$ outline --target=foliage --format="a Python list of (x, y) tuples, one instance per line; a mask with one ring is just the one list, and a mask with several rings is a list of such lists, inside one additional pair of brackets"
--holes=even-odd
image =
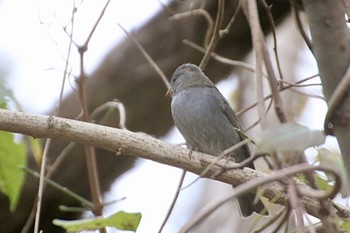
[(127, 213), (123, 211), (120, 211), (106, 218), (101, 217), (97, 217), (90, 219), (77, 220), (71, 221), (59, 220), (57, 219), (53, 220), (54, 224), (63, 228), (69, 232), (77, 232), (85, 230), (95, 230), (100, 229), (106, 227), (112, 227), (116, 228), (120, 230), (131, 231), (136, 231), (141, 219), (141, 213)]
[[(0, 131), (0, 191), (4, 193), (9, 199), (10, 203), (10, 210), (13, 211), (15, 210), (20, 196), (25, 176), (24, 172), (19, 168), (26, 165), (26, 161), (25, 146), (23, 143), (16, 143), (15, 141), (14, 134), (9, 132)], [(7, 109), (8, 103), (12, 102), (17, 103), (17, 102), (13, 94), (12, 90), (8, 88), (6, 84), (6, 80), (4, 76), (0, 76), (0, 108)], [(16, 104), (17, 108), (20, 105)]]
[(19, 168), (26, 165), (26, 154), (25, 145), (22, 143), (19, 144), (14, 141), (14, 136), (12, 133), (0, 131), (0, 190), (9, 198), (10, 202), (10, 210), (14, 211), (17, 205), (20, 195), (25, 176), (24, 172)]

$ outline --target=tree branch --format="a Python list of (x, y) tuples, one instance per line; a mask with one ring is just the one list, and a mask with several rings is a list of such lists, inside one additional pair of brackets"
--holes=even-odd
[[(329, 104), (328, 105), (332, 107), (330, 113), (327, 117), (327, 123), (332, 123), (325, 126), (331, 129), (326, 129), (327, 133), (333, 133), (337, 138), (342, 155), (349, 180), (350, 180), (350, 117), (350, 96), (348, 91), (336, 91), (347, 70), (350, 63), (350, 34), (344, 17), (345, 13), (345, 9), (342, 1), (336, 1), (304, 0), (303, 2), (310, 26), (314, 55), (318, 65), (324, 94)], [(332, 99), (337, 99), (336, 106), (332, 106), (329, 102)]]
[[(178, 146), (167, 144), (157, 139), (142, 133), (134, 133), (130, 131), (73, 120), (57, 117), (0, 110), (0, 129), (7, 131), (29, 135), (38, 138), (53, 138), (62, 139), (101, 148), (121, 154), (132, 154), (139, 157), (187, 170), (196, 174), (200, 174), (211, 161), (215, 161), (216, 157), (193, 151), (189, 157), (189, 150)], [(215, 177), (215, 179), (235, 186), (242, 184), (254, 179), (266, 177), (265, 174), (249, 168), (245, 168), (241, 170), (229, 170)], [(275, 203), (285, 205), (287, 197), (284, 193), (284, 188), (279, 182), (273, 182), (266, 185), (263, 195), (268, 199), (272, 199), (280, 196)], [(319, 217), (320, 204), (317, 200), (305, 197), (301, 201), (305, 206), (306, 211), (312, 216)], [(344, 218), (350, 216), (350, 211), (336, 206), (330, 201), (327, 206), (331, 214)], [(214, 166), (203, 176), (210, 178), (215, 174), (217, 174), (218, 166)], [(227, 161), (222, 162), (227, 165)]]

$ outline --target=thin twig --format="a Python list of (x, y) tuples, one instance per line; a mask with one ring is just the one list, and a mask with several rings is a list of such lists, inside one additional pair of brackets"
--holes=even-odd
[(304, 28), (303, 27), (300, 17), (300, 14), (301, 8), (297, 0), (290, 0), (291, 7), (292, 11), (292, 13), (296, 22), (297, 27), (306, 44), (311, 52), (312, 53), (313, 53), (313, 49), (311, 40), (310, 39), (306, 33)]
[(229, 22), (225, 28), (225, 29), (219, 31), (221, 37), (227, 35), (235, 20), (240, 10), (241, 10), (242, 0), (239, 0), (238, 3), (238, 4), (234, 13), (232, 17)]
[(22, 228), (20, 233), (26, 233), (30, 232), (31, 227), (32, 229), (32, 224), (35, 218), (36, 212), (36, 207), (35, 209), (37, 201), (35, 199), (34, 204), (30, 213), (28, 217), (27, 216), (27, 220), (26, 222)]
[(257, 159), (261, 157), (266, 156), (265, 154), (255, 154), (253, 155), (239, 163), (238, 163), (233, 166), (225, 166), (221, 164), (215, 164), (218, 166), (224, 169), (224, 170), (237, 169), (241, 169), (250, 165), (251, 164)]
[(162, 232), (164, 227), (168, 220), (174, 208), (179, 195), (181, 190), (182, 190), (181, 188), (183, 184), (186, 174), (186, 172), (187, 171), (183, 170), (181, 175), (179, 183), (174, 197), (173, 196), (173, 200), (170, 206), (166, 216), (162, 223), (162, 224), (158, 232), (159, 233), (161, 233)]
[(218, 0), (218, 10), (214, 26), (213, 35), (212, 33), (211, 39), (206, 52), (203, 57), (199, 65), (199, 67), (203, 70), (204, 70), (210, 58), (212, 52), (213, 52), (216, 45), (220, 38), (220, 34), (219, 33), (222, 23), (224, 12), (225, 6), (224, 8), (225, 1), (223, 0)]
[[(244, 113), (253, 108), (259, 104), (256, 102), (247, 107), (241, 110), (236, 113), (237, 115), (238, 116), (239, 116)], [(300, 80), (296, 82), (295, 83), (295, 84), (299, 84), (314, 78), (318, 76), (318, 74), (316, 75), (314, 75), (310, 77)], [(280, 93), (281, 92), (288, 89), (292, 87), (291, 85), (282, 85), (284, 86), (279, 89)], [(268, 100), (268, 99), (272, 98), (272, 94), (270, 94), (264, 97), (264, 101)]]
[(263, 43), (263, 46), (262, 51), (264, 59), (266, 70), (268, 74), (268, 79), (270, 86), (271, 91), (273, 95), (274, 107), (277, 116), (280, 122), (283, 123), (287, 122), (287, 116), (285, 112), (283, 107), (283, 103), (282, 99), (280, 95), (279, 89), (277, 81), (277, 78), (274, 73), (272, 64), (266, 47), (266, 43)]
[[(62, 186), (55, 182), (45, 177), (44, 176), (44, 181), (51, 185), (53, 187), (69, 196), (74, 199), (81, 203), (83, 205), (87, 207), (92, 208), (93, 204), (91, 202), (84, 198), (78, 195), (67, 188)], [(35, 171), (25, 167), (23, 167), (23, 170), (35, 177), (38, 178), (40, 177), (40, 174), (36, 172)]]
[(89, 116), (89, 121), (90, 121), (98, 116), (97, 115), (109, 108), (117, 109), (119, 114), (119, 120), (118, 124), (121, 129), (126, 129), (126, 112), (125, 107), (123, 104), (123, 103), (116, 99), (112, 100), (114, 101), (109, 101), (105, 103), (94, 109), (92, 113)]
[(204, 41), (204, 46), (207, 47), (208, 47), (210, 39), (210, 37), (213, 33), (214, 27), (214, 23), (212, 18), (208, 12), (203, 9), (194, 9), (187, 12), (181, 13), (176, 14), (169, 18), (169, 20), (177, 20), (190, 16), (195, 15), (199, 15), (204, 17), (208, 24), (208, 29), (207, 29)]
[(77, 143), (71, 142), (70, 141), (60, 153), (55, 160), (53, 164), (49, 167), (46, 175), (45, 178), (50, 179), (52, 175), (53, 175), (57, 168), (66, 157), (73, 149), (76, 144)]
[(289, 90), (289, 91), (305, 96), (312, 98), (319, 99), (325, 101), (326, 101), (325, 97), (320, 95), (312, 94), (303, 92), (292, 87)]
[(271, 217), (265, 222), (260, 226), (252, 231), (252, 233), (257, 233), (261, 232), (272, 225), (275, 221), (276, 222), (280, 217), (282, 220), (287, 213), (287, 209), (286, 208), (282, 208), (275, 214)]
[(43, 153), (40, 170), (39, 185), (37, 197), (36, 213), (35, 217), (34, 228), (34, 233), (38, 233), (39, 231), (40, 216), (41, 212), (42, 199), (44, 187), (44, 179), (46, 167), (46, 162), (49, 148), (51, 143), (51, 139), (47, 139), (47, 140), (44, 147)]
[[(90, 184), (90, 189), (92, 200), (94, 204), (92, 211), (95, 216), (102, 216), (102, 212), (103, 206), (101, 196), (101, 191), (99, 181), (97, 168), (95, 151), (93, 147), (85, 145), (85, 153), (89, 184)], [(80, 59), (80, 75), (77, 81), (78, 85), (79, 99), (81, 104), (82, 110), (82, 120), (87, 122), (89, 118), (86, 96), (85, 91), (85, 80), (86, 78), (84, 70), (84, 54), (86, 50), (79, 49)], [(100, 231), (103, 232), (103, 230)]]
[[(40, 171), (38, 192), (36, 201), (37, 201), (35, 218), (34, 227), (34, 233), (36, 233), (39, 231), (40, 217), (42, 201), (42, 197), (44, 189), (44, 179), (46, 167), (47, 154), (51, 143), (51, 139), (47, 139), (45, 143), (42, 158)], [(54, 111), (53, 115), (57, 115), (62, 102), (63, 96), (64, 86), (67, 75), (67, 72), (69, 63), (68, 63), (71, 52), (72, 43), (71, 39), (68, 47), (66, 60), (65, 67), (63, 75), (62, 83), (59, 96), (59, 100), (57, 105)], [(71, 33), (73, 33), (74, 28), (73, 26), (75, 11), (74, 12), (75, 6), (75, 1), (73, 1), (73, 7), (71, 21), (72, 22)], [(29, 223), (34, 219), (29, 217), (27, 222), (25, 226), (29, 225)]]
[[(88, 145), (84, 145), (85, 153), (89, 184), (90, 184), (90, 189), (93, 205), (92, 211), (95, 216), (102, 216), (103, 205), (102, 201), (102, 197), (98, 174), (97, 164), (96, 159), (95, 149)], [(78, 94), (81, 105), (82, 111), (82, 120), (86, 122), (89, 120), (89, 115), (85, 91), (86, 91), (85, 84), (86, 86), (86, 77), (84, 67), (84, 55), (88, 48), (89, 43), (98, 25), (103, 17), (108, 6), (111, 1), (107, 0), (100, 14), (92, 28), (84, 44), (78, 47), (79, 56), (80, 60), (80, 72), (79, 76), (77, 80), (78, 88)], [(102, 233), (106, 233), (106, 228), (101, 228), (100, 231)]]
[[(61, 87), (59, 96), (57, 106), (55, 110), (54, 115), (59, 114), (60, 108), (62, 104), (63, 98), (64, 89), (67, 77), (69, 76), (68, 70), (70, 57), (71, 55), (71, 51), (73, 43), (73, 41), (71, 37), (70, 36), (69, 46), (68, 44), (67, 54), (65, 60), (65, 66), (63, 74)], [(76, 7), (75, 6), (75, 0), (72, 2), (74, 3), (73, 6), (71, 20), (71, 30), (70, 34), (73, 35), (74, 30), (75, 12)]]
[(84, 44), (81, 46), (80, 47), (84, 52), (87, 51), (88, 47), (88, 45), (94, 33), (97, 28), (98, 25), (102, 19), (105, 13), (105, 12), (111, 1), (112, 0), (107, 0), (102, 10), (101, 10), (100, 14), (92, 28)]
[(323, 166), (311, 166), (308, 164), (299, 164), (294, 166), (280, 170), (272, 175), (270, 176), (258, 178), (247, 182), (240, 185), (236, 187), (233, 191), (226, 195), (220, 198), (213, 201), (197, 212), (197, 214), (188, 221), (179, 231), (181, 233), (189, 232), (192, 228), (205, 218), (215, 210), (225, 203), (233, 198), (243, 194), (254, 189), (259, 186), (274, 181), (282, 180), (288, 177), (296, 174), (302, 172), (317, 170), (330, 172), (333, 174), (340, 180), (340, 178), (335, 169)]
[[(258, 120), (254, 122), (244, 129), (245, 133), (246, 132), (254, 127), (258, 124), (259, 124), (260, 120), (259, 118)], [(270, 100), (266, 109), (266, 114), (268, 113), (272, 106), (273, 99), (271, 97)]]
[(304, 211), (299, 201), (299, 193), (294, 180), (290, 179), (288, 179), (288, 185), (287, 192), (289, 196), (289, 202), (291, 206), (292, 209), (294, 209), (296, 217), (297, 225), (297, 232), (299, 233), (303, 233), (304, 227), (303, 215)]
[(274, 47), (273, 49), (274, 51), (275, 58), (278, 71), (281, 79), (283, 80), (284, 78), (281, 67), (278, 52), (277, 40), (276, 29), (272, 14), (271, 13), (270, 8), (264, 0), (260, 0), (261, 5), (263, 6), (267, 15), (267, 17), (271, 26), (273, 39)]
[(263, 129), (267, 127), (267, 123), (265, 107), (264, 98), (263, 86), (262, 69), (263, 54), (262, 53), (263, 39), (258, 18), (256, 1), (246, 1), (243, 5), (248, 20), (252, 35), (252, 41), (255, 53), (256, 73), (256, 79), (257, 101), (257, 109), (259, 116), (260, 120), (260, 124)]
[(284, 80), (279, 80), (279, 83), (287, 84), (291, 87), (306, 87), (315, 86), (319, 86), (323, 85), (321, 83), (317, 83), (303, 84), (294, 83)]
[[(234, 151), (239, 148), (245, 145), (252, 140), (248, 139), (245, 139), (224, 150), (220, 155), (216, 157), (215, 161), (212, 161), (202, 172), (197, 179), (204, 177), (206, 173), (210, 170), (215, 166), (219, 164), (217, 163), (217, 162), (222, 159), (226, 156)], [(232, 169), (236, 169), (241, 168), (241, 164), (237, 164), (237, 167), (229, 167)], [(250, 158), (248, 158), (241, 163), (244, 164), (247, 159), (249, 162)], [(219, 165), (221, 167), (223, 167), (227, 168), (225, 166), (221, 166)], [(214, 176), (215, 178), (215, 175)]]
[[(263, 38), (263, 35), (258, 15), (257, 4), (255, 1), (247, 1), (246, 5), (248, 13), (250, 27), (252, 31), (253, 41), (253, 45), (255, 49), (257, 56), (257, 65), (261, 63), (261, 59), (263, 59), (268, 76), (268, 79), (274, 102), (274, 108), (279, 121), (283, 123), (287, 121), (287, 117), (285, 112), (283, 108), (283, 103), (280, 95), (278, 90), (279, 90), (277, 79), (273, 70), (273, 66), (268, 53), (266, 43)], [(260, 109), (261, 108), (263, 107), (263, 96), (258, 94), (258, 103), (260, 100), (260, 96), (262, 101)], [(259, 115), (262, 114), (261, 117), (264, 117), (262, 109), (259, 110), (259, 104), (258, 106)], [(264, 128), (265, 119), (261, 118), (261, 124)], [(261, 82), (258, 77), (258, 85), (260, 81)]]
[(280, 230), (285, 223), (286, 225), (286, 229), (288, 229), (289, 223), (289, 221), (288, 221), (291, 211), (290, 205), (287, 205), (286, 208), (285, 215), (281, 218), (280, 219), (279, 223), (277, 223), (273, 231), (270, 232), (272, 233), (276, 233)]
[[(221, 56), (217, 54), (214, 52), (212, 52), (211, 55), (214, 59), (225, 64), (232, 66), (237, 66), (245, 69), (252, 72), (255, 72), (255, 70), (253, 66), (247, 63), (241, 61), (229, 59)], [(206, 49), (188, 40), (184, 39), (183, 42), (184, 44), (189, 46), (203, 53), (207, 52), (206, 51)]]
[(126, 29), (119, 24), (118, 25), (127, 36), (128, 38), (132, 40), (141, 52), (142, 54), (146, 59), (149, 63), (155, 70), (162, 79), (167, 89), (171, 88), (168, 80), (165, 75), (158, 66), (155, 62), (144, 49), (140, 43), (130, 34), (126, 31)]
[[(72, 39), (70, 36), (70, 39), (65, 60), (65, 66), (64, 68), (62, 80), (60, 92), (57, 105), (54, 111), (54, 115), (58, 115), (62, 104), (63, 98), (64, 89), (66, 80), (69, 75), (68, 69), (69, 65), (69, 62), (71, 54), (72, 45), (74, 44)], [(52, 166), (50, 166), (45, 176), (48, 180), (52, 176), (56, 169), (63, 160), (68, 153), (72, 150), (75, 144), (75, 143), (70, 142), (61, 152), (59, 156), (56, 159)], [(76, 1), (74, 0), (73, 3), (71, 19), (70, 18), (71, 28), (70, 35), (73, 35), (74, 29), (74, 25), (76, 9)]]
[[(288, 233), (289, 232), (289, 228), (291, 224), (290, 223), (289, 219), (293, 217), (292, 214), (291, 210), (290, 209), (287, 216), (286, 214), (286, 219), (287, 221), (285, 223), (285, 229), (284, 233)], [(294, 223), (294, 218), (292, 220)], [(281, 221), (281, 226), (283, 225)], [(274, 233), (276, 233), (275, 231)]]

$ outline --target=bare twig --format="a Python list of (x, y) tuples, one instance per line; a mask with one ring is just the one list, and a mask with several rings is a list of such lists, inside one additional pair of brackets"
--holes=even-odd
[(313, 52), (312, 43), (310, 39), (306, 33), (304, 28), (303, 27), (302, 22), (300, 18), (300, 14), (301, 8), (297, 0), (290, 0), (292, 12), (296, 22), (297, 27), (306, 44), (311, 52), (312, 54)]
[(308, 93), (304, 92), (303, 92), (292, 87), (293, 88), (288, 89), (292, 92), (305, 96), (312, 98), (319, 99), (325, 101), (327, 100), (324, 97), (324, 96), (313, 94)]
[(257, 187), (270, 182), (278, 180), (285, 179), (285, 177), (291, 176), (300, 172), (304, 172), (314, 170), (320, 170), (332, 172), (333, 174), (337, 174), (337, 171), (335, 169), (321, 166), (317, 166), (313, 167), (307, 164), (299, 164), (279, 171), (272, 176), (258, 178), (254, 180), (249, 181), (237, 187), (230, 193), (220, 198), (213, 201), (203, 208), (182, 227), (179, 232), (182, 233), (188, 232), (196, 225), (210, 214), (219, 207), (231, 199), (240, 195)]
[[(228, 169), (238, 169), (243, 167), (245, 166), (247, 160), (249, 162), (252, 158), (254, 162), (255, 157), (253, 156), (245, 160), (241, 163), (234, 166), (230, 167), (223, 165), (218, 164), (218, 162), (237, 149), (243, 146), (252, 140), (248, 139), (245, 139), (224, 150), (220, 155), (216, 157), (215, 161), (213, 161), (209, 162), (209, 165), (203, 170), (198, 179), (202, 177), (205, 177), (206, 173), (210, 170), (215, 166), (219, 166), (225, 170)], [(218, 174), (214, 174), (214, 176), (212, 177), (214, 177)], [(219, 171), (220, 174), (223, 171)]]
[[(272, 63), (270, 59), (265, 41), (263, 39), (263, 34), (260, 25), (259, 17), (258, 16), (257, 5), (255, 1), (247, 1), (245, 5), (248, 13), (250, 27), (252, 31), (253, 41), (253, 45), (257, 54), (256, 59), (257, 65), (261, 63), (263, 58), (268, 76), (269, 85), (273, 96), (275, 112), (280, 122), (286, 122), (287, 118), (286, 114), (283, 108), (283, 103), (280, 95), (278, 90), (277, 79), (274, 73)], [(259, 111), (259, 104), (258, 106), (259, 116), (264, 118), (264, 113), (262, 112), (263, 104), (263, 94), (258, 92), (258, 103), (260, 100), (262, 101), (261, 106)], [(263, 128), (265, 119), (261, 117), (261, 124)], [(260, 83), (259, 79), (261, 79), (261, 74), (257, 79), (258, 84)], [(258, 85), (262, 87), (262, 84)]]
[(90, 41), (96, 29), (103, 17), (105, 13), (105, 12), (109, 5), (111, 1), (112, 0), (107, 0), (105, 4), (100, 13), (100, 14), (92, 28), (84, 44), (81, 46), (83, 51), (87, 51), (88, 48), (87, 48)]
[[(286, 230), (287, 228), (288, 230), (289, 221), (288, 221), (291, 211), (290, 205), (287, 205), (286, 208), (284, 216), (281, 217), (279, 222), (277, 223), (275, 229), (270, 233), (277, 233), (280, 228), (285, 224), (286, 224)], [(285, 231), (288, 232), (287, 230)]]
[(170, 87), (169, 82), (165, 75), (158, 66), (155, 62), (144, 49), (140, 43), (119, 24), (118, 25), (122, 30), (135, 44), (149, 63), (155, 70), (162, 79), (168, 90)]
[(239, 11), (241, 10), (242, 0), (239, 0), (238, 3), (237, 7), (232, 17), (227, 25), (225, 29), (221, 30), (220, 29), (220, 33), (219, 31), (221, 37), (227, 35), (229, 31), (233, 24)]
[(90, 114), (89, 119), (90, 121), (95, 118), (96, 118), (97, 115), (109, 108), (113, 108), (118, 110), (119, 116), (119, 120), (118, 124), (121, 129), (126, 129), (126, 111), (124, 106), (123, 103), (116, 99), (112, 100), (114, 101), (110, 101), (98, 107)]
[(279, 218), (284, 219), (284, 216), (287, 215), (287, 211), (288, 211), (286, 208), (282, 208), (275, 214), (271, 217), (262, 225), (260, 227), (253, 230), (252, 233), (257, 233), (262, 232), (262, 231), (270, 226), (279, 219)]
[(263, 43), (263, 49), (262, 51), (264, 59), (266, 70), (268, 75), (268, 79), (273, 97), (274, 104), (274, 108), (277, 116), (280, 122), (283, 123), (287, 122), (287, 116), (284, 110), (283, 106), (283, 102), (280, 95), (279, 90), (277, 79), (277, 78), (274, 73), (272, 64), (267, 50), (266, 43)]
[(51, 139), (47, 139), (47, 140), (44, 147), (43, 153), (40, 170), (39, 185), (37, 197), (36, 213), (35, 217), (34, 228), (34, 233), (38, 233), (39, 231), (39, 226), (41, 210), (42, 200), (43, 193), (44, 187), (44, 179), (46, 166), (46, 162), (49, 146), (50, 148)]
[[(257, 125), (260, 121), (260, 119), (257, 120), (244, 129), (244, 131), (247, 131), (251, 129)], [(266, 110), (266, 112), (267, 114), (270, 109), (271, 109), (273, 100), (272, 101), (272, 97), (271, 97)]]
[[(102, 201), (102, 197), (97, 167), (95, 149), (89, 145), (85, 145), (85, 153), (89, 184), (90, 184), (90, 189), (93, 205), (92, 211), (95, 216), (102, 216), (103, 205)], [(97, 27), (105, 13), (106, 10), (111, 0), (107, 0), (88, 36), (84, 44), (80, 46), (78, 46), (78, 50), (80, 59), (80, 72), (79, 76), (77, 80), (78, 88), (78, 94), (81, 105), (82, 111), (82, 120), (87, 122), (89, 119), (89, 114), (85, 92), (86, 78), (84, 67), (84, 55), (88, 48), (89, 43)], [(106, 232), (105, 227), (99, 230), (102, 233)]]
[(248, 19), (250, 28), (252, 33), (252, 41), (255, 53), (256, 73), (256, 79), (257, 101), (257, 109), (259, 116), (260, 124), (263, 129), (267, 127), (267, 124), (265, 108), (263, 88), (262, 67), (263, 55), (262, 53), (263, 39), (258, 18), (256, 1), (246, 1), (243, 5), (246, 15)]
[(280, 80), (279, 83), (287, 84), (291, 87), (304, 87), (317, 86), (321, 86), (321, 83), (316, 83), (306, 84), (302, 84), (294, 83), (284, 80)]
[(210, 37), (213, 33), (214, 27), (214, 23), (212, 18), (208, 12), (202, 9), (194, 9), (187, 12), (181, 13), (176, 14), (169, 18), (169, 20), (177, 20), (190, 16), (195, 15), (199, 15), (204, 17), (208, 24), (208, 29), (207, 29), (204, 41), (204, 46), (207, 47), (208, 47), (210, 39)]
[(186, 175), (186, 172), (187, 171), (183, 170), (180, 179), (175, 195), (171, 204), (168, 211), (166, 216), (162, 223), (162, 224), (158, 232), (159, 233), (161, 233), (171, 214), (174, 208), (179, 195)]
[(294, 209), (296, 217), (297, 225), (297, 232), (299, 233), (303, 233), (304, 227), (303, 214), (304, 212), (302, 207), (300, 203), (299, 202), (299, 195), (298, 190), (295, 183), (292, 179), (289, 179), (288, 182), (289, 182), (288, 185), (287, 192), (289, 196), (289, 202), (291, 206), (292, 209)]
[[(51, 139), (47, 139), (45, 143), (42, 158), (40, 171), (38, 192), (36, 201), (37, 201), (35, 218), (34, 227), (34, 233), (37, 233), (39, 230), (40, 217), (41, 211), (42, 197), (44, 189), (44, 179), (46, 167), (47, 154), (51, 143)], [(69, 45), (67, 52), (66, 62), (62, 79), (62, 83), (59, 96), (58, 103), (54, 111), (54, 115), (57, 115), (60, 108), (62, 102), (65, 83), (66, 78), (69, 64), (69, 58), (71, 53), (72, 41), (73, 40), (70, 40)], [(71, 33), (73, 33), (74, 27), (73, 28), (74, 23), (75, 7), (75, 1), (73, 1), (72, 13), (71, 22), (72, 22)], [(29, 217), (24, 227), (25, 227), (30, 224), (33, 220), (34, 219)]]
[[(232, 66), (237, 66), (245, 69), (252, 72), (255, 72), (255, 70), (253, 66), (247, 63), (240, 61), (229, 59), (221, 56), (213, 52), (212, 51), (211, 55), (214, 59), (225, 64)], [(203, 53), (207, 52), (206, 51), (206, 49), (188, 40), (184, 39), (183, 42), (186, 45), (188, 45), (193, 48)]]
[(264, 8), (266, 13), (268, 17), (267, 17), (271, 26), (273, 39), (274, 47), (274, 53), (277, 67), (280, 77), (280, 79), (284, 79), (280, 63), (279, 54), (278, 56), (277, 40), (276, 29), (274, 21), (271, 13), (270, 8), (265, 1), (261, 0), (260, 1), (260, 2)]
[(215, 22), (214, 27), (213, 33), (212, 34), (211, 39), (205, 54), (202, 59), (199, 65), (199, 67), (203, 70), (204, 70), (215, 47), (217, 43), (220, 38), (220, 33), (219, 33), (222, 23), (224, 11), (224, 0), (218, 0), (218, 11)]
[(202, 161), (208, 163), (208, 164), (205, 169), (201, 172), (197, 178), (189, 184), (184, 187), (183, 189), (187, 188), (200, 179), (206, 176), (207, 172), (214, 168), (216, 166), (223, 168), (219, 171), (218, 171), (211, 176), (211, 178), (214, 178), (225, 170), (233, 169), (237, 169), (245, 167), (248, 162), (252, 162), (253, 161), (260, 156), (252, 156), (238, 164), (236, 164), (233, 166), (228, 166), (224, 164), (220, 164), (219, 161), (223, 159), (229, 154), (235, 150), (243, 146), (252, 140), (246, 139), (230, 147), (225, 150), (218, 156), (216, 156), (214, 161), (208, 160), (203, 159)]
[[(258, 105), (257, 101), (256, 103), (254, 103), (247, 107), (241, 110), (236, 113), (238, 116), (251, 109)], [(316, 75), (314, 75), (310, 77), (300, 80), (296, 82), (295, 83), (295, 84), (299, 84), (314, 78), (318, 76), (318, 74)], [(288, 89), (292, 87), (291, 85), (283, 85), (283, 87), (281, 87), (279, 91), (280, 91), (280, 92)], [(268, 99), (272, 98), (272, 94), (270, 94), (264, 97), (264, 101), (266, 101)]]
[[(44, 177), (44, 181), (46, 182), (55, 188), (69, 196), (74, 199), (81, 203), (82, 205), (87, 207), (92, 208), (92, 203), (84, 198), (78, 195), (67, 188), (61, 186), (55, 182), (54, 182), (46, 177)], [(40, 174), (28, 168), (24, 167), (22, 168), (28, 173), (32, 175), (37, 178), (40, 178)]]

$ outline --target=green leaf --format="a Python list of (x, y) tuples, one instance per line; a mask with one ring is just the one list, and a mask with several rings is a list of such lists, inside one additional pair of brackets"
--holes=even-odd
[(254, 139), (257, 145), (257, 153), (269, 153), (273, 152), (294, 151), (303, 151), (307, 148), (318, 145), (322, 144), (325, 140), (325, 136), (323, 131), (317, 130), (312, 130), (304, 126), (293, 123), (285, 123), (287, 124), (282, 124), (276, 127), (273, 127), (263, 131)]
[(136, 231), (141, 219), (141, 213), (127, 213), (123, 211), (120, 211), (106, 218), (100, 217), (96, 217), (91, 219), (87, 219), (70, 221), (61, 220), (57, 219), (53, 220), (53, 224), (54, 224), (63, 228), (69, 232), (77, 232), (85, 230), (95, 230), (100, 229), (106, 227), (112, 227), (116, 228), (120, 230), (132, 231)]
[(0, 108), (4, 109), (8, 109), (8, 106), (10, 106), (16, 109), (17, 110), (21, 110), (21, 107), (14, 94), (10, 88), (8, 88), (8, 87), (5, 75), (1, 74), (1, 70), (0, 73)]
[(332, 221), (337, 225), (338, 230), (346, 232), (350, 232), (350, 220), (346, 219), (343, 219), (337, 218)]
[(44, 147), (42, 147), (40, 139), (35, 139), (31, 137), (27, 137), (29, 138), (29, 144), (28, 148), (33, 156), (33, 157), (39, 166), (40, 166), (42, 159), (43, 152), (42, 149)]
[(19, 144), (14, 142), (14, 135), (11, 133), (0, 131), (0, 191), (4, 193), (9, 199), (10, 203), (10, 210), (14, 211), (17, 205), (20, 195), (25, 175), (24, 171), (20, 167), (26, 166), (26, 158), (25, 147), (23, 143)]
[(315, 180), (318, 188), (322, 190), (326, 190), (324, 191), (330, 190), (332, 189), (334, 185), (331, 184), (331, 181), (327, 180), (323, 178), (319, 175), (317, 175)]
[[(339, 153), (335, 153), (330, 151), (325, 148), (318, 148), (317, 151), (318, 152), (317, 157), (318, 162), (319, 160), (320, 165), (336, 168), (343, 180), (341, 190), (341, 194), (344, 198), (349, 195), (349, 183), (343, 181), (347, 180), (346, 170), (345, 169), (341, 155)], [(327, 179), (330, 181), (333, 181), (333, 176), (329, 176), (326, 172)]]

